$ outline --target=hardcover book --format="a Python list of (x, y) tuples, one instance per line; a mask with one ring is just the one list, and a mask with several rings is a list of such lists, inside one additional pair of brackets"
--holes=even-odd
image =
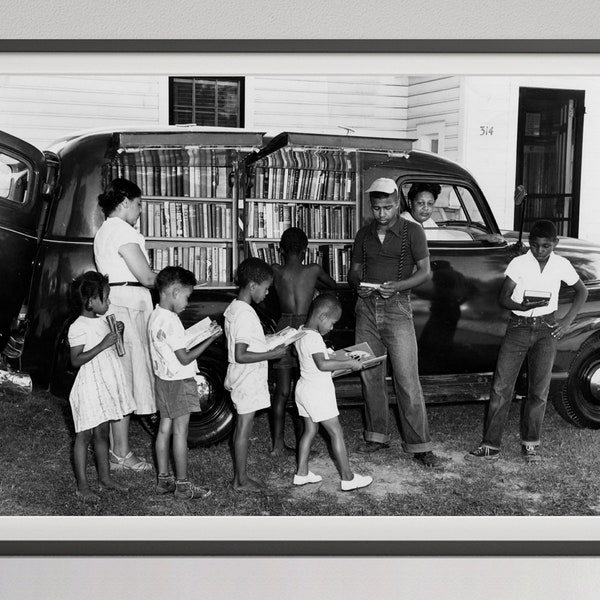
[(280, 331), (273, 334), (269, 334), (265, 336), (268, 350), (270, 350), (282, 344), (288, 346), (306, 335), (305, 331), (293, 328), (288, 326)]
[(535, 302), (544, 300), (547, 305), (550, 302), (551, 292), (545, 291), (525, 290), (523, 297), (524, 301)]
[[(352, 358), (357, 359), (361, 362), (363, 369), (375, 366), (385, 361), (388, 355), (376, 356), (367, 342), (363, 342), (336, 351), (328, 355), (328, 359), (339, 360), (347, 360)], [(332, 377), (335, 378), (353, 372), (352, 369), (339, 369), (332, 372)]]
[(212, 336), (214, 334), (223, 332), (221, 326), (209, 317), (205, 317), (205, 318), (185, 330), (186, 338), (186, 349), (188, 350), (193, 347)]

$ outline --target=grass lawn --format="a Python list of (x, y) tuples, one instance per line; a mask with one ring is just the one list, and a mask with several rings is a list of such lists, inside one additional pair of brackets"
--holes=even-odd
[[(398, 428), (394, 427), (391, 449), (366, 456), (352, 452), (362, 433), (362, 409), (346, 407), (340, 411), (352, 467), (356, 472), (373, 475), (375, 482), (366, 489), (348, 493), (340, 492), (339, 479), (323, 436), (316, 438), (310, 469), (323, 475), (323, 483), (296, 488), (291, 483), (295, 467), (295, 457), (272, 458), (269, 454), (269, 430), (266, 412), (257, 416), (250, 448), (250, 473), (268, 484), (263, 494), (236, 493), (231, 489), (232, 459), (229, 443), (190, 450), (190, 479), (213, 490), (208, 500), (184, 501), (154, 494), (155, 474), (116, 473), (115, 478), (131, 486), (130, 493), (102, 492), (102, 501), (94, 507), (76, 500), (71, 455), (74, 436), (68, 402), (44, 393), (28, 394), (1, 388), (2, 418), (0, 422), (0, 449), (3, 465), (0, 480), (0, 515), (90, 515), (123, 516), (247, 515), (312, 516), (353, 515), (395, 516), (406, 515), (466, 516), (517, 515), (596, 515), (600, 513), (600, 479), (597, 475), (600, 462), (599, 432), (573, 428), (548, 405), (540, 464), (527, 464), (521, 459), (518, 435), (518, 404), (513, 404), (504, 439), (502, 460), (489, 464), (466, 463), (462, 456), (480, 442), (484, 404), (428, 406), (430, 426), (436, 452), (448, 460), (442, 470), (426, 470), (402, 451)], [(152, 440), (137, 421), (131, 421), (132, 447), (149, 459), (152, 455)], [(90, 460), (89, 475), (92, 488), (96, 486), (96, 469)], [(286, 434), (288, 443), (294, 443), (292, 428), (288, 421)]]

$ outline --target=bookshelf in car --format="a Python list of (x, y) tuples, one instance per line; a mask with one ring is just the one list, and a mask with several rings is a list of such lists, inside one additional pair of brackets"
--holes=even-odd
[(114, 150), (106, 176), (110, 179), (122, 176), (134, 182), (142, 189), (142, 211), (138, 225), (140, 231), (145, 237), (151, 267), (157, 271), (168, 265), (179, 265), (193, 272), (200, 283), (216, 286), (231, 286), (238, 259), (238, 238), (237, 215), (239, 199), (239, 171), (243, 158), (261, 147), (263, 133), (238, 130), (209, 130), (193, 127), (178, 132), (136, 133), (120, 133), (115, 135)]
[(270, 263), (280, 262), (279, 243), (281, 235), (288, 227), (295, 226), (304, 230), (309, 240), (306, 262), (319, 262), (336, 282), (344, 282), (350, 265), (353, 241), (357, 230), (362, 225), (362, 157), (365, 152), (385, 155), (393, 151), (408, 151), (412, 145), (412, 140), (389, 139), (321, 134), (284, 132), (268, 140), (258, 153), (249, 155), (246, 159), (244, 193), (244, 236), (247, 252)]

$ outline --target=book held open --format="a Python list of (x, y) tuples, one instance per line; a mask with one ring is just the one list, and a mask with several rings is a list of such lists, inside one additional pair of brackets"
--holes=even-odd
[[(352, 358), (357, 359), (362, 363), (363, 369), (378, 365), (387, 360), (387, 355), (376, 356), (367, 341), (335, 351), (327, 356), (328, 359), (337, 360), (344, 360)], [(339, 369), (332, 372), (332, 377), (335, 378), (352, 372), (352, 369)]]
[(206, 317), (190, 327), (185, 331), (186, 339), (186, 349), (188, 350), (217, 333), (221, 333), (223, 328), (215, 321), (210, 319), (210, 317)]
[(269, 334), (265, 336), (268, 350), (271, 350), (282, 344), (288, 346), (303, 337), (307, 332), (288, 326), (280, 331), (273, 334)]

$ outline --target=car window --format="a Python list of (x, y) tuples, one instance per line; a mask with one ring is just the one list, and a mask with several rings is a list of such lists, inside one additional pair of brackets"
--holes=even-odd
[[(423, 224), (428, 239), (432, 240), (463, 241), (473, 240), (478, 233), (491, 231), (486, 225), (473, 194), (468, 188), (458, 184), (444, 184), (438, 182), (441, 190), (435, 202), (431, 216), (432, 222)], [(407, 196), (413, 181), (406, 181), (401, 185), (402, 210), (408, 210)]]
[(0, 152), (0, 199), (12, 202), (19, 204), (23, 204), (26, 200), (26, 194), (31, 174), (31, 167), (18, 158)]

